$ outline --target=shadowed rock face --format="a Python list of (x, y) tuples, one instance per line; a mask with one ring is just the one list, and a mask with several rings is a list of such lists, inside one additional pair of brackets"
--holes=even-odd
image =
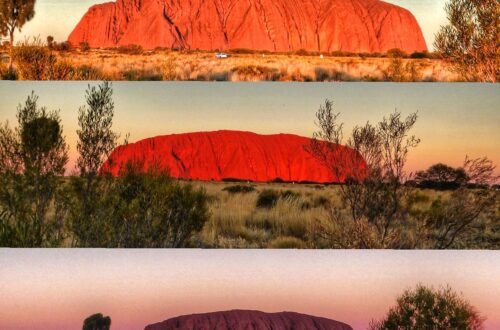
[(85, 40), (91, 47), (114, 47), (134, 44), (149, 49), (160, 47), (181, 49), (220, 50), (243, 48), (257, 50), (280, 51), (290, 51), (303, 49), (313, 51), (385, 52), (390, 49), (399, 48), (408, 52), (422, 51), (427, 49), (420, 27), (412, 14), (403, 8), (377, 0), (197, 0), (116, 0), (118, 1), (92, 6), (68, 38), (74, 46)]
[(329, 319), (288, 312), (270, 314), (256, 311), (249, 311), (235, 310), (233, 311), (181, 316), (159, 323), (147, 326), (144, 330), (267, 330), (271, 329), (276, 330), (353, 330), (349, 325)]
[(343, 182), (346, 176), (353, 176), (353, 173), (363, 173), (366, 167), (362, 158), (353, 150), (336, 144), (333, 149), (345, 162), (342, 166), (344, 170), (339, 178), (334, 178), (330, 170), (306, 149), (310, 144), (311, 139), (290, 134), (260, 135), (251, 132), (231, 131), (216, 131), (167, 135), (146, 139), (129, 145), (118, 147), (112, 154), (101, 170), (108, 171), (115, 176), (119, 175), (121, 169), (129, 162), (140, 164), (139, 169), (146, 170), (153, 165), (169, 170), (171, 176), (178, 178), (208, 181), (220, 181), (224, 179), (237, 179), (261, 182), (268, 182), (277, 179), (292, 182), (317, 182), (322, 183)]

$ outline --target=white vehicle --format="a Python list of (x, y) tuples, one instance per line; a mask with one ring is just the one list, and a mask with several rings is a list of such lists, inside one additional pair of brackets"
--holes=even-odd
[(229, 56), (228, 54), (220, 52), (221, 53), (216, 53), (216, 58), (228, 58)]

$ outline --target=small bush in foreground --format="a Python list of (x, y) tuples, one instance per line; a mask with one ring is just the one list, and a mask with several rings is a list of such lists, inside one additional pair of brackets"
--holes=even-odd
[(297, 238), (293, 237), (278, 237), (270, 242), (268, 246), (269, 248), (276, 249), (302, 249), (306, 247), (306, 246), (305, 242)]
[(236, 185), (232, 186), (226, 187), (222, 190), (232, 194), (243, 193), (250, 193), (255, 191), (255, 187), (248, 185)]
[(258, 208), (270, 208), (274, 207), (277, 203), (279, 198), (280, 198), (280, 194), (276, 191), (271, 189), (267, 189), (260, 192), (257, 199), (256, 206)]

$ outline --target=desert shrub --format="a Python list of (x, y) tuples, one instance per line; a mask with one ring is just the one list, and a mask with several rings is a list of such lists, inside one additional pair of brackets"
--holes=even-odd
[(111, 325), (111, 318), (108, 316), (104, 317), (104, 315), (100, 313), (89, 316), (89, 317), (84, 320), (84, 321), (82, 330), (109, 330)]
[(261, 191), (258, 195), (256, 205), (257, 208), (269, 208), (267, 209), (274, 207), (277, 203), (280, 197), (280, 193), (278, 191), (270, 189), (266, 189)]
[(122, 76), (124, 80), (131, 81), (159, 81), (163, 80), (163, 76), (159, 73), (146, 71), (142, 70), (135, 70), (131, 69), (133, 70), (127, 70), (122, 72)]
[[(332, 101), (326, 100), (316, 113), (318, 129), (314, 135), (308, 150), (315, 157), (329, 168), (334, 178), (345, 178), (344, 184), (339, 186), (342, 208), (331, 210), (329, 226), (318, 223), (317, 230), (323, 231), (318, 235), (328, 238), (329, 242), (337, 247), (351, 248), (388, 247), (393, 245), (400, 232), (398, 223), (407, 217), (408, 211), (404, 204), (407, 190), (403, 183), (406, 179), (404, 168), (409, 151), (417, 146), (421, 140), (409, 134), (417, 120), (416, 112), (404, 118), (396, 111), (376, 125), (368, 123), (363, 126), (356, 126), (348, 139), (344, 142), (343, 124), (338, 121), (339, 113), (334, 112)], [(342, 157), (335, 147), (339, 145), (346, 145), (355, 151), (350, 157)], [(360, 158), (364, 160), (366, 168), (358, 168)], [(345, 167), (350, 169), (351, 173), (346, 173)]]
[(73, 50), (73, 45), (68, 41), (63, 41), (65, 42), (58, 43), (54, 43), (52, 47), (55, 50), (61, 52), (69, 52)]
[(413, 52), (409, 57), (413, 59), (420, 59), (431, 58), (431, 56), (428, 51), (425, 51), (421, 52)]
[(54, 111), (50, 112), (44, 108), (40, 108), (37, 103), (38, 97), (32, 93), (27, 99), (24, 105), (19, 105), (17, 112), (18, 126), (15, 130), (11, 129), (7, 123), (0, 128), (0, 246), (15, 247), (48, 247), (57, 246), (63, 238), (63, 221), (65, 214), (65, 198), (62, 187), (65, 168), (68, 158), (67, 146), (64, 140), (58, 112)]
[(34, 38), (32, 41), (28, 39), (18, 44), (12, 51), (12, 58), (15, 65), (20, 80), (50, 80), (53, 68), (56, 62), (56, 58), (46, 46), (42, 44), (39, 38)]
[(163, 80), (171, 81), (176, 80), (178, 79), (177, 72), (177, 66), (175, 62), (173, 57), (168, 57), (167, 59), (162, 66)]
[(397, 58), (407, 58), (408, 56), (408, 54), (404, 51), (398, 48), (394, 48), (387, 51), (386, 53), (388, 57)]
[(306, 248), (306, 243), (300, 239), (299, 239), (295, 237), (287, 237), (289, 236), (281, 237), (281, 236), (272, 240), (268, 243), (268, 247), (274, 249), (302, 249)]
[(117, 48), (117, 51), (122, 54), (135, 55), (140, 55), (144, 53), (144, 52), (143, 48), (139, 45), (127, 45), (125, 46), (121, 46)]
[(76, 66), (72, 80), (105, 80), (106, 76), (102, 73), (102, 71), (97, 68), (87, 65), (81, 65), (77, 67)]
[(405, 64), (402, 59), (398, 57), (394, 57), (391, 61), (387, 69), (383, 71), (385, 81), (402, 82), (419, 81), (423, 78), (420, 70), (416, 63), (410, 61)]
[(258, 78), (264, 80), (279, 80), (279, 74), (278, 70), (271, 68), (263, 66), (255, 65), (241, 65), (243, 66), (238, 66), (231, 69), (231, 73), (248, 78)]
[(18, 78), (17, 73), (13, 67), (11, 67), (4, 63), (0, 60), (0, 80), (17, 80)]
[(397, 298), (397, 305), (391, 308), (385, 317), (379, 321), (372, 321), (369, 328), (371, 330), (389, 330), (406, 329), (410, 330), (425, 329), (460, 329), (479, 330), (483, 329), (484, 319), (471, 304), (460, 295), (454, 292), (450, 287), (443, 288), (436, 290), (419, 284), (414, 290), (406, 290), (401, 296)]
[(340, 51), (333, 51), (332, 53), (331, 51), (331, 56), (338, 57), (355, 57), (358, 55), (352, 52)]
[(50, 48), (48, 49), (52, 49), (54, 45), (54, 37), (49, 35), (46, 40), (47, 42), (47, 46)]
[(90, 50), (90, 46), (88, 42), (84, 41), (83, 41), (79, 43), (79, 47), (81, 51), (86, 52)]
[(225, 191), (231, 194), (244, 193), (242, 194), (250, 193), (255, 191), (255, 187), (250, 185), (236, 185), (232, 186), (229, 186), (224, 188), (223, 191)]

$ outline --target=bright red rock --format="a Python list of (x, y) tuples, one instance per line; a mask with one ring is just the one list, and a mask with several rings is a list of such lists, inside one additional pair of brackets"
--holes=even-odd
[(222, 50), (242, 48), (257, 50), (280, 51), (308, 50), (326, 52), (337, 51), (362, 52), (384, 52), (390, 49), (398, 48), (408, 52), (428, 50), (420, 27), (415, 18), (408, 10), (379, 0), (222, 0), (216, 1), (196, 0), (119, 0), (91, 7), (67, 39), (76, 46), (83, 41), (88, 42), (91, 47), (111, 47), (131, 45), (139, 45), (146, 49), (160, 47), (197, 50)]
[(255, 311), (232, 310), (232, 311), (181, 316), (159, 323), (147, 326), (144, 330), (266, 330), (270, 329), (277, 330), (353, 330), (349, 325), (329, 319), (289, 312), (275, 313), (266, 313)]
[(139, 171), (146, 171), (153, 165), (170, 171), (172, 177), (192, 180), (213, 181), (221, 181), (225, 179), (235, 179), (259, 182), (269, 182), (278, 179), (288, 182), (316, 182), (321, 183), (344, 182), (347, 175), (351, 177), (355, 174), (364, 173), (366, 165), (360, 155), (353, 150), (336, 144), (333, 149), (340, 157), (335, 158), (344, 160), (344, 164), (340, 164), (342, 169), (341, 175), (337, 179), (329, 169), (306, 149), (310, 145), (311, 139), (290, 134), (260, 135), (251, 132), (231, 131), (216, 131), (166, 135), (147, 139), (131, 144), (118, 147), (112, 154), (101, 170), (117, 177), (128, 162), (140, 165)]

